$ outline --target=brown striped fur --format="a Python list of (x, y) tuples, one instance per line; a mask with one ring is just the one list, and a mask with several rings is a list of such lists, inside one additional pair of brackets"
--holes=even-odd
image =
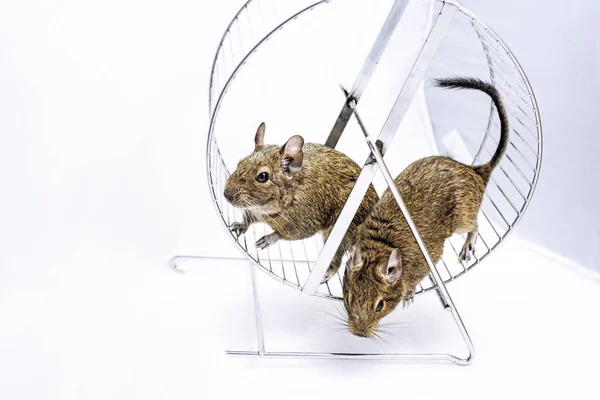
[[(256, 134), (254, 152), (240, 161), (236, 169), (227, 181), (225, 192), (225, 196), (231, 204), (245, 210), (243, 222), (232, 225), (232, 230), (239, 234), (244, 233), (253, 222), (264, 221), (275, 231), (256, 242), (258, 247), (263, 248), (273, 244), (279, 240), (301, 240), (320, 233), (326, 241), (360, 172), (360, 168), (353, 160), (341, 153), (324, 145), (309, 143), (304, 144), (301, 136), (293, 136), (284, 146), (265, 145), (263, 141), (265, 128), (263, 123)], [(357, 228), (365, 219), (378, 198), (375, 189), (371, 186), (361, 204), (327, 272), (326, 279), (330, 278), (339, 269), (343, 255), (357, 241)], [(257, 175), (261, 172), (268, 172), (269, 180), (264, 183), (257, 181)], [(302, 159), (297, 163), (298, 156)]]
[[(508, 143), (508, 120), (499, 94), (492, 85), (473, 79), (457, 78), (437, 81), (440, 86), (481, 90), (492, 97), (501, 119), (501, 139), (497, 151), (489, 162), (480, 166), (466, 165), (446, 157), (432, 156), (421, 159), (408, 166), (394, 181), (423, 240), (435, 264), (441, 259), (445, 240), (455, 233), (467, 233), (467, 239), (459, 256), (462, 260), (470, 258), (477, 232), (477, 217), (487, 183), (494, 167), (499, 163)], [(344, 305), (348, 315), (348, 329), (357, 336), (370, 337), (375, 334), (380, 320), (389, 313), (402, 301), (412, 300), (417, 284), (431, 272), (412, 233), (391, 192), (387, 189), (359, 230), (359, 241), (352, 249), (343, 283)], [(398, 258), (391, 256), (395, 249), (399, 249)], [(377, 308), (382, 300), (384, 305), (379, 312)]]

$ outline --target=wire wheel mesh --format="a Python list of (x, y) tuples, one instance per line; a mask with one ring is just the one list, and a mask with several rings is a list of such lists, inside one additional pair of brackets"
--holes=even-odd
[[(446, 242), (443, 259), (438, 263), (438, 268), (445, 283), (455, 280), (477, 265), (497, 247), (517, 225), (531, 201), (539, 176), (542, 157), (542, 136), (541, 123), (535, 96), (525, 73), (508, 47), (493, 31), (460, 5), (452, 3), (458, 10), (451, 27), (457, 25), (468, 26), (468, 34), (477, 41), (488, 79), (501, 93), (508, 113), (511, 129), (508, 149), (499, 166), (495, 169), (487, 188), (478, 219), (479, 231), (474, 256), (469, 262), (458, 262), (458, 253), (464, 241), (465, 236), (455, 235)], [(245, 64), (270, 38), (297, 19), (320, 7), (326, 6), (331, 0), (317, 2), (280, 0), (249, 0), (237, 13), (227, 28), (218, 46), (211, 72), (209, 90), (209, 105), (210, 125), (207, 146), (207, 169), (209, 188), (216, 210), (233, 242), (253, 264), (273, 278), (293, 288), (301, 290), (323, 245), (320, 234), (306, 240), (290, 242), (281, 241), (261, 251), (253, 245), (259, 238), (272, 231), (265, 224), (254, 224), (238, 238), (228, 230), (231, 224), (242, 219), (241, 211), (231, 206), (222, 195), (226, 182), (235, 165), (227, 165), (220, 150), (219, 133), (215, 127), (221, 105), (234, 79)], [(476, 140), (466, 141), (473, 154), (469, 162), (482, 165), (490, 159), (498, 143), (500, 128), (498, 117), (492, 103), (488, 101), (489, 113), (484, 134)], [(342, 267), (337, 276), (321, 286), (315, 295), (333, 299), (341, 299)], [(427, 277), (418, 287), (417, 295), (436, 289), (431, 280)], [(448, 35), (452, 40), (452, 31)]]

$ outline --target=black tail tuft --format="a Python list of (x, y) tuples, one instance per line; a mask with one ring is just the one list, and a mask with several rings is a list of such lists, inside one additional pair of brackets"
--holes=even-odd
[(496, 151), (489, 162), (483, 165), (474, 167), (477, 172), (484, 177), (488, 181), (492, 171), (499, 163), (507, 148), (509, 139), (509, 126), (508, 117), (501, 97), (497, 89), (489, 83), (476, 78), (458, 77), (451, 78), (434, 79), (434, 83), (438, 86), (451, 89), (461, 89), (478, 90), (483, 92), (490, 96), (496, 108), (500, 119), (501, 131), (501, 135), (498, 147)]

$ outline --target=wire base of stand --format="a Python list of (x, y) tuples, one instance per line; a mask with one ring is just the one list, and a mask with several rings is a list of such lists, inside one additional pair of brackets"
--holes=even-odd
[[(179, 273), (188, 272), (177, 263), (181, 261), (222, 261), (226, 260), (235, 261), (244, 261), (250, 269), (258, 350), (225, 350), (226, 355), (241, 357), (254, 357), (280, 359), (325, 359), (348, 360), (368, 360), (397, 361), (450, 362), (462, 366), (471, 364), (475, 353), (473, 344), (463, 328), (461, 319), (455, 320), (460, 331), (468, 351), (468, 356), (463, 358), (455, 355), (443, 353), (407, 354), (397, 353), (353, 353), (331, 352), (292, 352), (270, 351), (266, 350), (258, 286), (256, 280), (256, 267), (244, 258), (195, 255), (176, 255), (169, 260), (168, 264), (170, 268)], [(447, 305), (443, 308), (455, 316), (457, 312), (452, 306)]]
[(257, 351), (226, 351), (227, 355), (239, 357), (253, 357), (283, 359), (324, 359), (347, 360), (367, 360), (390, 361), (420, 361), (429, 362), (433, 361), (446, 362), (450, 362), (462, 366), (470, 365), (472, 361), (472, 356), (465, 358), (461, 358), (448, 354), (395, 354), (375, 353), (371, 354), (353, 353), (331, 353), (309, 352), (265, 352), (261, 354)]

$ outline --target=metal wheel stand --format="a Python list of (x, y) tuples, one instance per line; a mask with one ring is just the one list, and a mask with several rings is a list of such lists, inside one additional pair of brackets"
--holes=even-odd
[[(466, 328), (437, 268), (426, 249), (423, 242), (386, 165), (384, 159), (385, 149), (389, 147), (406, 113), (417, 90), (423, 81), (425, 73), (457, 10), (457, 5), (449, 1), (445, 1), (442, 6), (402, 88), (377, 138), (372, 137), (365, 131), (365, 140), (372, 154), (366, 161), (350, 195), (331, 233), (301, 290), (306, 294), (315, 295), (328, 266), (336, 251), (378, 169), (382, 172), (386, 182), (401, 210), (431, 270), (431, 277), (443, 307), (451, 313), (464, 341), (468, 354), (465, 358), (450, 354), (439, 353), (431, 354), (363, 354), (296, 352), (268, 352), (265, 346), (260, 303), (256, 282), (254, 263), (250, 263), (258, 343), (258, 351), (227, 351), (227, 354), (242, 356), (311, 358), (407, 360), (448, 361), (461, 365), (469, 365), (474, 357), (474, 347)], [(335, 147), (358, 103), (393, 33), (405, 10), (409, 0), (396, 0), (344, 104), (326, 143), (329, 147)], [(178, 271), (177, 262), (183, 259), (207, 259), (200, 256), (176, 256), (171, 261), (171, 265)]]

